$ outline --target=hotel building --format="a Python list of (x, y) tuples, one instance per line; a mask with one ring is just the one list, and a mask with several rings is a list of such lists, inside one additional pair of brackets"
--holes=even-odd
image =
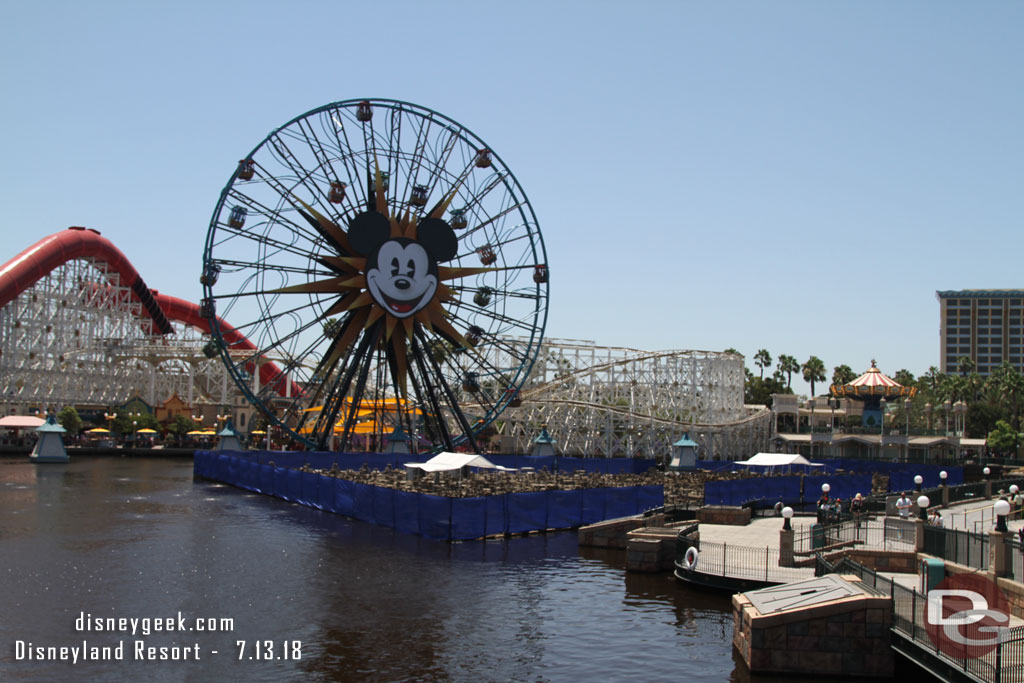
[(986, 376), (1006, 360), (1019, 370), (1024, 370), (1024, 290), (990, 290), (936, 291), (940, 305), (940, 371), (947, 373), (957, 373), (959, 358), (966, 356), (975, 361), (979, 375)]

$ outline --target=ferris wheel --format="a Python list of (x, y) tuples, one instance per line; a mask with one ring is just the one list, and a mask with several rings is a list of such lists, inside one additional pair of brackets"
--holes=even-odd
[(537, 356), (547, 316), (548, 268), (542, 235), (531, 205), (510, 170), (482, 140), (450, 117), (396, 99), (344, 100), (309, 111), (272, 132), (238, 163), (213, 212), (203, 255), (201, 316), (210, 320), (209, 355), (220, 355), (235, 383), (255, 406), (292, 438), (315, 450), (381, 448), (387, 435), (406, 434), (415, 450), (451, 449), (460, 444), (478, 451), (475, 435), (518, 398), (518, 392)]

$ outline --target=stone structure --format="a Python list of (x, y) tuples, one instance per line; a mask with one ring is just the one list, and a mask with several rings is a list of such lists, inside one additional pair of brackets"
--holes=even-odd
[[(890, 646), (891, 610), (889, 598), (872, 594), (857, 588), (858, 578), (831, 575), (818, 579), (734, 595), (732, 601), (734, 612), (734, 645), (752, 672), (794, 675), (888, 677), (893, 676), (894, 654)], [(808, 592), (825, 579), (830, 579), (837, 586), (826, 586), (822, 593), (822, 600), (809, 605), (763, 612), (758, 607), (758, 595), (770, 591), (788, 591), (797, 596), (796, 605), (806, 605)], [(850, 590), (840, 590), (842, 581), (850, 585)]]

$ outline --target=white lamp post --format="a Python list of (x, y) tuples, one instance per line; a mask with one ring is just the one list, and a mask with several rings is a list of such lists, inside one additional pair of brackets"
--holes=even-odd
[(787, 506), (782, 509), (782, 515), (784, 519), (783, 530), (788, 531), (792, 529), (791, 524), (791, 519), (794, 515), (794, 511), (791, 507)]
[(999, 532), (1007, 532), (1006, 517), (1010, 511), (1010, 504), (1005, 500), (1000, 499), (994, 504), (993, 509), (997, 519), (996, 523), (995, 530)]
[(916, 475), (914, 478), (915, 490), (920, 493), (923, 481), (923, 477), (921, 475)]
[(922, 495), (917, 499), (917, 503), (920, 511), (921, 519), (927, 521), (927, 509), (930, 504), (930, 500), (926, 495)]
[(946, 485), (946, 481), (948, 477), (948, 473), (947, 472), (943, 470), (944, 471), (940, 471), (939, 475), (940, 481), (940, 486), (944, 486)]

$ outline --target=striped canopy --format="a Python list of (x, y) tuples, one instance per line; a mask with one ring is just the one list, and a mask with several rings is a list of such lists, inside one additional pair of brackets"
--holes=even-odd
[(870, 368), (863, 374), (849, 383), (841, 385), (832, 385), (830, 391), (833, 396), (851, 398), (876, 396), (885, 397), (913, 397), (917, 390), (917, 387), (907, 387), (900, 384), (880, 371), (876, 365), (876, 361), (872, 359)]

